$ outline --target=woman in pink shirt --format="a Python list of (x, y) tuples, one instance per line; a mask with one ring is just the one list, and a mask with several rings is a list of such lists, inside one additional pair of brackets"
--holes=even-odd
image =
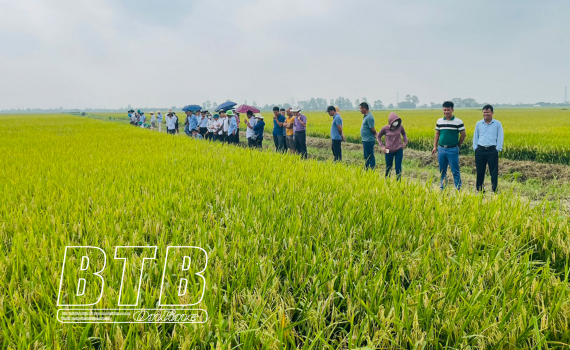
[[(403, 150), (407, 145), (408, 141), (406, 133), (402, 125), (402, 120), (397, 114), (392, 112), (389, 116), (389, 121), (388, 125), (384, 126), (377, 135), (377, 139), (381, 149), (385, 155), (386, 165), (386, 169), (385, 176), (388, 177), (389, 175), (395, 159), (397, 180), (399, 181), (401, 177), (403, 154)], [(383, 135), (385, 138), (385, 144), (382, 140)]]

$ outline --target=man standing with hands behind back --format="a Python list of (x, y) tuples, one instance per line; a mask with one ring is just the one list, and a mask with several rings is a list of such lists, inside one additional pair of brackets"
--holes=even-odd
[(476, 177), (476, 189), (478, 192), (483, 191), (483, 186), (487, 163), (491, 177), (492, 189), (493, 193), (497, 191), (498, 177), (498, 153), (502, 151), (504, 137), (502, 124), (497, 120), (493, 119), (494, 111), (492, 105), (485, 105), (482, 109), (484, 119), (477, 123), (473, 137), (473, 148), (475, 152), (475, 159), (477, 176)]
[(369, 106), (367, 102), (363, 102), (359, 104), (360, 111), (363, 115), (363, 120), (361, 130), (361, 137), (363, 145), (364, 156), (365, 162), (365, 166), (366, 170), (374, 170), (375, 166), (375, 161), (374, 148), (376, 141), (376, 136), (375, 121), (373, 116), (369, 110)]
[(438, 159), (440, 174), (441, 174), (440, 187), (443, 191), (448, 165), (451, 169), (453, 175), (455, 188), (460, 191), (461, 185), (461, 180), (459, 162), (459, 158), (460, 148), (466, 136), (465, 128), (463, 122), (453, 115), (454, 110), (454, 106), (453, 102), (447, 101), (443, 103), (443, 109), (444, 117), (439, 119), (436, 124), (436, 131), (434, 141), (434, 146), (432, 154), (438, 153)]

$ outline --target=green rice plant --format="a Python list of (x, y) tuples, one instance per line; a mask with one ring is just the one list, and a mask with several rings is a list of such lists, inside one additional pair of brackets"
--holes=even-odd
[[(487, 197), (452, 191), (440, 192), (418, 182), (393, 182), (358, 167), (317, 161), (172, 136), (108, 122), (78, 117), (49, 116), (1, 116), (0, 142), (0, 274), (0, 342), (3, 348), (262, 349), (447, 348), (533, 348), (566, 347), (570, 345), (570, 289), (567, 283), (570, 271), (570, 231), (568, 218), (547, 203), (534, 207), (507, 194)], [(195, 245), (209, 252), (205, 296), (199, 306), (210, 314), (207, 324), (62, 324), (56, 320), (58, 284), (66, 245), (93, 245), (110, 252), (120, 245), (158, 246), (162, 252), (169, 245)], [(142, 286), (145, 307), (156, 305), (164, 254), (159, 254), (157, 263), (148, 270)], [(111, 261), (105, 272), (106, 295), (95, 308), (114, 308), (122, 266)]]

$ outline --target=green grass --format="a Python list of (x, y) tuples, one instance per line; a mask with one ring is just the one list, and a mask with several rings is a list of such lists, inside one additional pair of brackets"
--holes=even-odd
[[(543, 348), (570, 345), (570, 291), (567, 281), (570, 270), (569, 219), (547, 203), (535, 207), (506, 195), (483, 197), (451, 190), (440, 192), (420, 183), (387, 181), (356, 166), (315, 161), (175, 137), (118, 124), (76, 117), (54, 116), (2, 117), (0, 152), (0, 212), (1, 330), (2, 348), (162, 348), (229, 349), (280, 348), (327, 349), (368, 347), (401, 348), (466, 348)], [(209, 311), (210, 321), (204, 325), (62, 325), (55, 319), (57, 292), (64, 250), (67, 245), (94, 245), (110, 253), (118, 245), (158, 245), (158, 262), (143, 285), (145, 305), (155, 305), (164, 251), (168, 245), (197, 245), (207, 250), (209, 257), (205, 298), (200, 306)], [(120, 270), (112, 264), (104, 273), (108, 295), (117, 295)], [(99, 308), (112, 308), (117, 302), (110, 297), (101, 301)]]

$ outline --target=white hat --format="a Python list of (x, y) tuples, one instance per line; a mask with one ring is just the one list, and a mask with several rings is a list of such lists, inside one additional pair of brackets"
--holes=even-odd
[(291, 111), (292, 112), (300, 112), (301, 110), (301, 108), (297, 106), (296, 106), (292, 108)]
[(254, 117), (258, 119), (262, 119), (263, 121), (264, 117), (260, 114), (255, 114)]

